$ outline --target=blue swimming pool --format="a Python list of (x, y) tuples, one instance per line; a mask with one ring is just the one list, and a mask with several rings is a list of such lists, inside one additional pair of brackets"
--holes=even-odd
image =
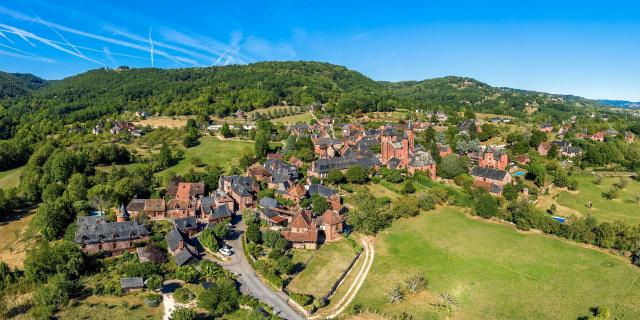
[(522, 171), (518, 171), (513, 174), (513, 175), (517, 177), (522, 176), (526, 174), (526, 172)]
[(560, 223), (564, 223), (566, 220), (567, 219), (562, 217), (556, 216), (552, 216), (552, 218), (560, 222)]

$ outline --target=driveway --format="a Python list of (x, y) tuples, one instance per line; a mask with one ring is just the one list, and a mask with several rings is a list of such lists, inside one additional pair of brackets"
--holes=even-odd
[(233, 247), (234, 253), (229, 261), (222, 262), (216, 261), (226, 269), (239, 275), (237, 279), (240, 284), (240, 288), (241, 292), (252, 296), (270, 305), (278, 316), (288, 320), (305, 320), (306, 318), (296, 312), (287, 302), (287, 297), (284, 293), (276, 292), (265, 284), (257, 275), (247, 260), (243, 252), (241, 236), (246, 227), (243, 221), (236, 224), (236, 228), (227, 243)]
[(163, 316), (163, 320), (169, 320), (171, 314), (177, 305), (176, 301), (173, 296), (173, 292), (182, 285), (185, 283), (179, 280), (168, 280), (163, 283), (163, 287), (161, 291), (163, 300), (163, 307), (164, 311)]

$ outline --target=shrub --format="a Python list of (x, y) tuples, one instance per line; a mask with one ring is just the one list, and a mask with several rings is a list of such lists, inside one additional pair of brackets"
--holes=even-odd
[(313, 301), (313, 296), (308, 295), (299, 293), (291, 292), (290, 291), (289, 297), (294, 301), (302, 306), (305, 306), (312, 303)]
[(498, 212), (499, 209), (498, 202), (494, 197), (485, 193), (479, 196), (478, 196), (475, 202), (475, 211), (477, 215), (485, 218), (489, 218), (495, 216)]
[(194, 309), (190, 308), (180, 307), (178, 307), (173, 310), (170, 317), (170, 320), (193, 320), (197, 319), (198, 315), (198, 314)]
[(411, 180), (406, 180), (402, 187), (401, 192), (403, 194), (411, 194), (415, 193), (416, 189)]
[(178, 267), (175, 272), (175, 277), (180, 280), (193, 283), (198, 280), (198, 271), (193, 266), (189, 265), (185, 265), (185, 266)]
[(430, 194), (423, 194), (418, 197), (418, 206), (423, 210), (431, 210), (435, 209), (435, 204), (434, 197)]
[(177, 301), (181, 303), (186, 303), (194, 299), (195, 295), (189, 289), (182, 287), (177, 289), (176, 289), (173, 295), (176, 300)]
[(153, 290), (157, 290), (161, 288), (162, 288), (163, 279), (162, 276), (158, 275), (153, 275), (148, 278), (147, 277), (146, 284), (147, 288)]
[(144, 304), (150, 307), (158, 307), (162, 300), (162, 296), (158, 294), (147, 294), (143, 299)]
[(366, 182), (368, 177), (365, 169), (361, 166), (354, 166), (347, 169), (345, 176), (347, 181), (351, 183), (361, 184)]
[(401, 302), (404, 298), (404, 294), (399, 284), (395, 284), (392, 288), (387, 295), (390, 303), (397, 303)]
[(427, 287), (428, 283), (428, 281), (424, 274), (420, 273), (408, 278), (405, 282), (408, 291), (412, 293), (416, 293), (421, 291)]
[(413, 217), (418, 215), (420, 211), (419, 205), (418, 204), (418, 200), (414, 197), (407, 197), (404, 201), (400, 201), (395, 203), (392, 208), (392, 214), (394, 218), (405, 217)]

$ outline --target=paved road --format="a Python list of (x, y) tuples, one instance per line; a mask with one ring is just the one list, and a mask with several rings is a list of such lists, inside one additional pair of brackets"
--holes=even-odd
[(296, 312), (286, 301), (286, 295), (276, 292), (266, 285), (262, 281), (257, 275), (243, 253), (241, 235), (245, 227), (244, 222), (240, 222), (236, 225), (236, 229), (230, 240), (226, 242), (233, 247), (234, 253), (231, 260), (226, 262), (215, 261), (226, 269), (239, 275), (237, 279), (240, 284), (240, 289), (243, 293), (248, 294), (262, 301), (271, 306), (276, 314), (281, 317), (288, 320), (305, 320), (306, 318)]

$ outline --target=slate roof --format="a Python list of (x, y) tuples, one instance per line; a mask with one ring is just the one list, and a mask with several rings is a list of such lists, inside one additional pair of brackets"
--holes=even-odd
[(425, 151), (419, 151), (421, 152), (416, 152), (413, 157), (410, 158), (409, 165), (413, 167), (418, 167), (430, 165), (435, 163), (435, 162), (430, 153)]
[(183, 231), (183, 232), (188, 230), (191, 229), (197, 228), (198, 224), (195, 216), (190, 216), (188, 217), (182, 218), (178, 218), (174, 219), (174, 224), (178, 230)]
[(313, 184), (309, 185), (308, 190), (310, 196), (316, 195), (320, 195), (326, 198), (328, 198), (338, 193), (337, 192), (337, 191), (320, 184)]
[(273, 176), (273, 180), (279, 179), (279, 181), (272, 181), (275, 182), (280, 182), (288, 180), (297, 180), (299, 177), (298, 168), (294, 165), (290, 164), (279, 159), (267, 159), (263, 165), (265, 169)]
[(364, 157), (360, 158), (354, 157), (336, 157), (328, 159), (320, 159), (315, 161), (315, 165), (314, 170), (319, 173), (327, 173), (332, 170), (340, 170), (347, 169), (354, 166), (361, 166), (365, 168), (369, 168), (376, 165), (379, 165), (379, 160), (372, 156), (370, 157)]
[(254, 183), (254, 178), (247, 176), (241, 176), (236, 175), (232, 176), (221, 176), (219, 180), (229, 182), (234, 193), (235, 193), (243, 197), (251, 196), (254, 191), (253, 187)]
[(259, 206), (264, 207), (262, 208), (267, 208), (271, 209), (277, 207), (278, 203), (277, 200), (269, 197), (263, 197), (259, 202)]
[(195, 257), (192, 254), (188, 249), (184, 248), (176, 253), (173, 257), (175, 262), (178, 266), (181, 266), (187, 263), (192, 259)]
[(122, 290), (123, 289), (136, 289), (143, 288), (144, 286), (144, 282), (142, 277), (131, 277), (127, 278), (121, 278), (120, 281)]
[(186, 240), (182, 234), (175, 227), (173, 228), (172, 228), (170, 232), (165, 235), (165, 239), (167, 243), (168, 247), (172, 252), (176, 250), (179, 245), (181, 239), (184, 243)]
[(215, 203), (215, 198), (213, 197), (202, 197), (200, 200), (200, 210), (201, 210), (203, 214), (209, 214), (213, 211), (213, 207)]
[(212, 217), (215, 219), (219, 219), (228, 218), (232, 216), (232, 212), (230, 211), (226, 205), (221, 205), (217, 207), (213, 210), (213, 212)]
[(144, 211), (145, 205), (145, 199), (132, 199), (127, 206), (127, 210), (130, 211), (140, 212)]
[(138, 239), (149, 235), (149, 232), (146, 227), (133, 221), (115, 222), (105, 222), (104, 220), (89, 218), (79, 217), (75, 238), (75, 242), (81, 244), (86, 244), (99, 243), (105, 241), (115, 240), (122, 241)]
[(473, 167), (470, 174), (473, 176), (481, 177), (493, 180), (503, 180), (508, 173), (507, 172), (507, 171), (489, 168), (484, 168), (476, 166), (477, 167)]

